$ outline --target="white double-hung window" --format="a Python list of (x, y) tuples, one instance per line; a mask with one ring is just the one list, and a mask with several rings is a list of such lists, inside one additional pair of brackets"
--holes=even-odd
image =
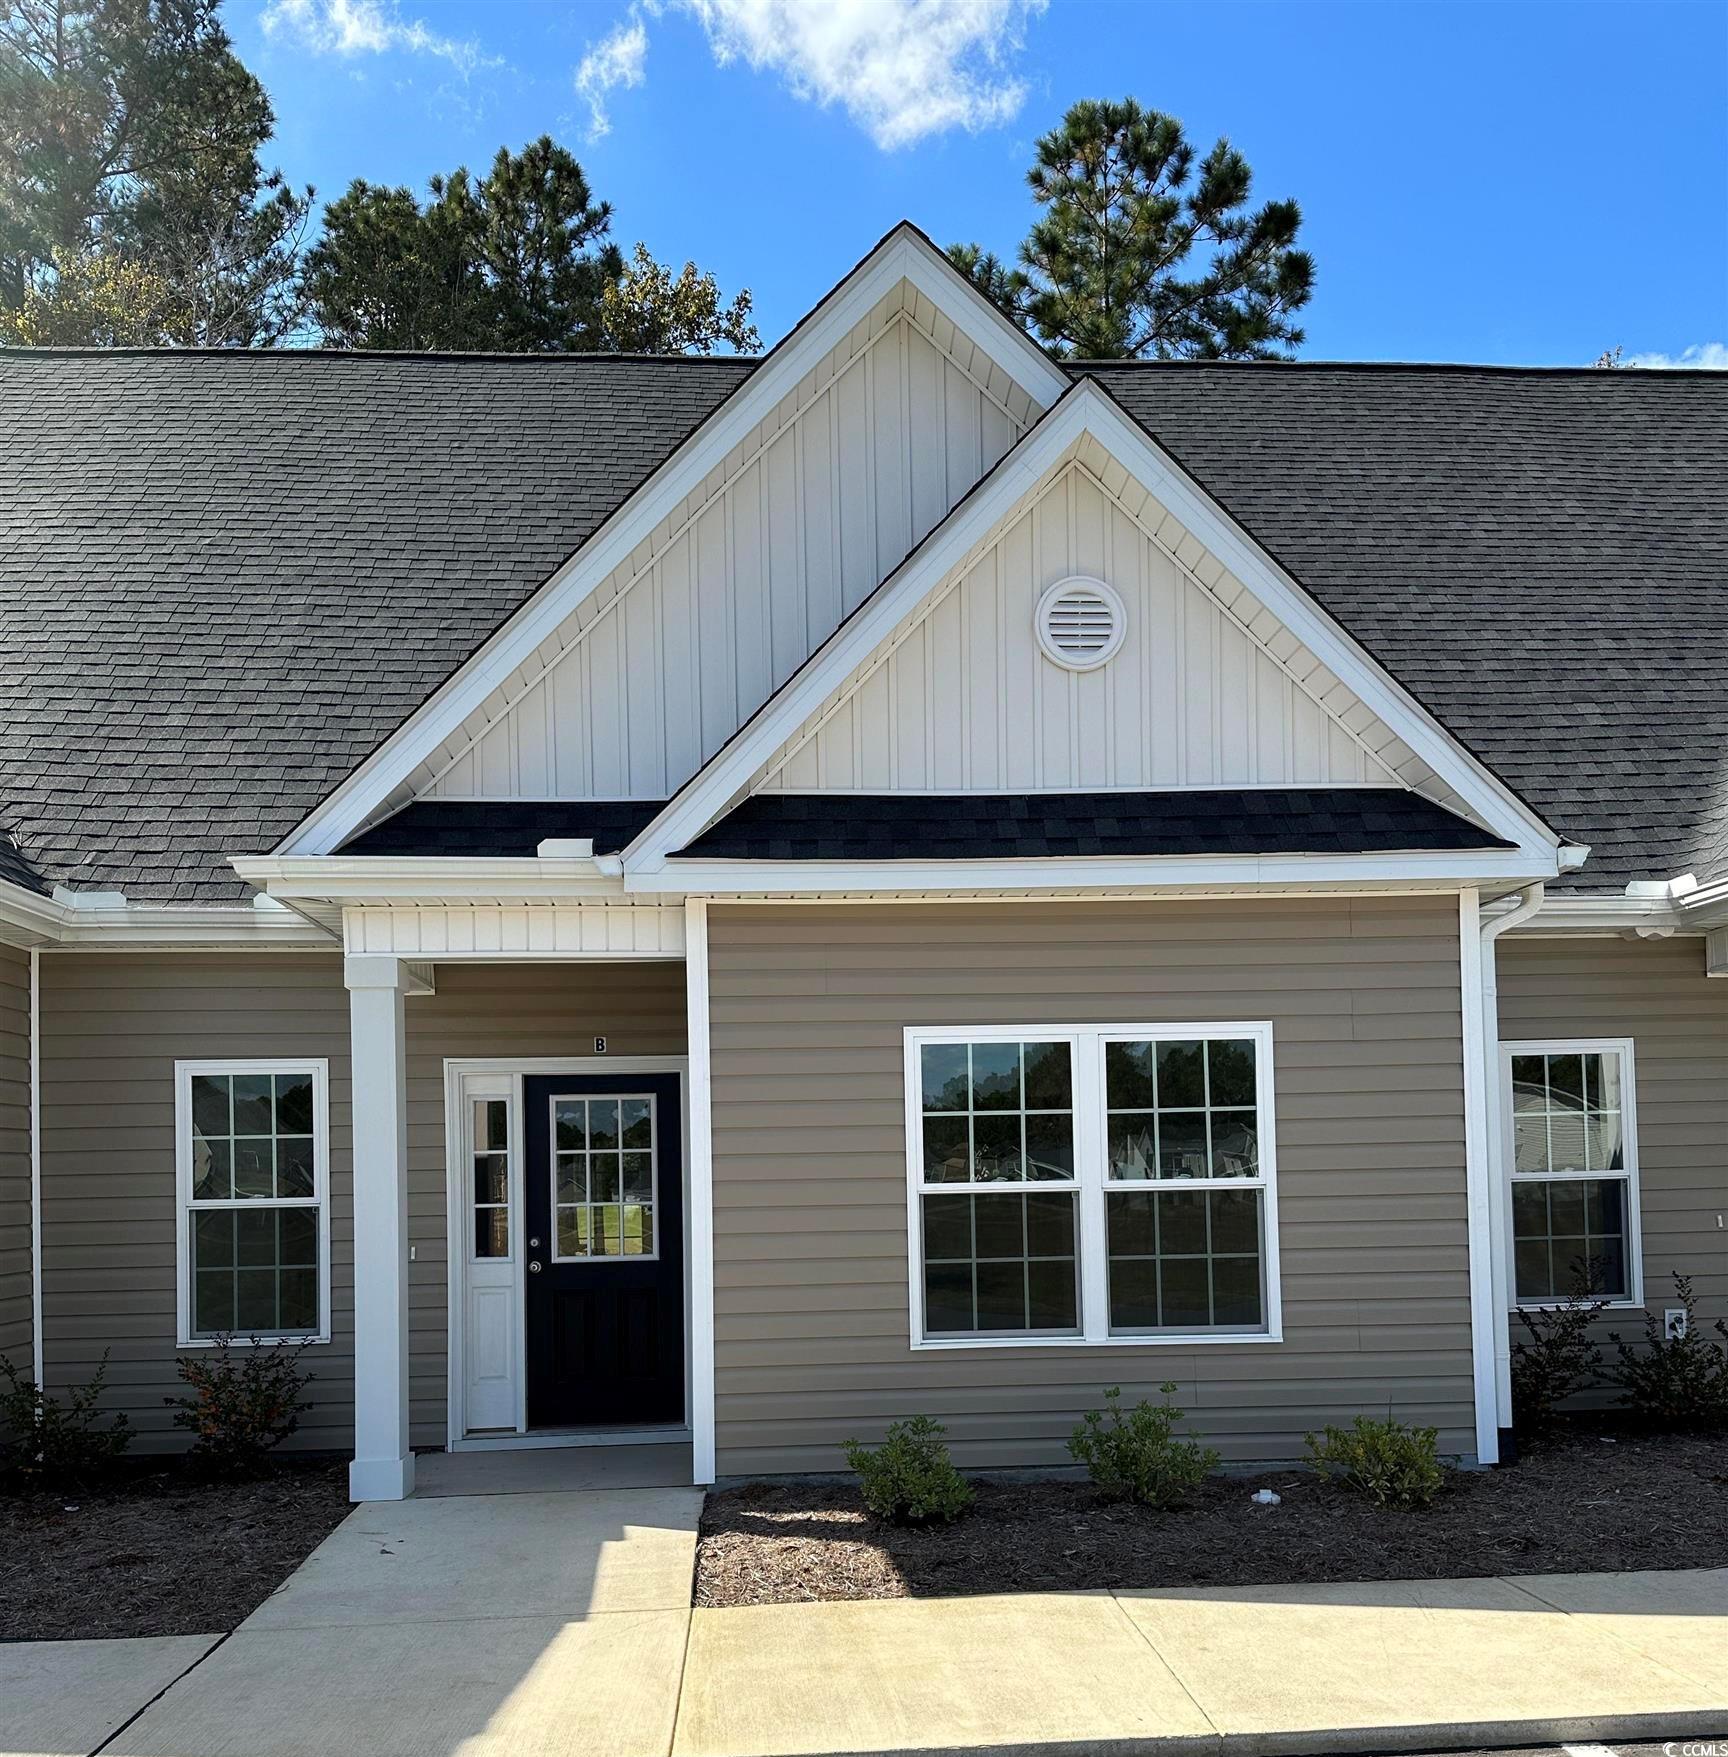
[(918, 1348), (1056, 1343), (1277, 1340), (1280, 1329), (1272, 1090), (1272, 1036), (1270, 1024), (1222, 1024), (909, 1028), (906, 1035), (912, 1343)]
[(1531, 1040), (1503, 1044), (1510, 1175), (1514, 1304), (1537, 1306), (1588, 1293), (1617, 1305), (1642, 1303), (1633, 1044), (1626, 1040)]
[(321, 1060), (216, 1060), (176, 1063), (176, 1123), (179, 1344), (192, 1347), (217, 1337), (326, 1341), (329, 1336), (329, 1140), (327, 1064)]

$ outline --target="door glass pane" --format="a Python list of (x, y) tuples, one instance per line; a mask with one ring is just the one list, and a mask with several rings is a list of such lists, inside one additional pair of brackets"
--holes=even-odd
[(554, 1098), (553, 1229), (555, 1260), (655, 1255), (654, 1223), (656, 1147), (656, 1101), (649, 1095)]
[(472, 1164), (471, 1199), (473, 1206), (473, 1249), (476, 1259), (496, 1259), (509, 1257), (509, 1100), (499, 1097), (474, 1100), (471, 1127)]

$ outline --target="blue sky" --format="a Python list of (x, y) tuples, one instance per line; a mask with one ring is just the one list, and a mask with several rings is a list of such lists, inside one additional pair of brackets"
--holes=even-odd
[(1728, 363), (1728, 0), (1305, 3), (1159, 0), (523, 0), (227, 0), (225, 19), (242, 57), (267, 85), (279, 119), (270, 159), (329, 198), (356, 176), (423, 189), (428, 176), (549, 132), (578, 154), (597, 193), (614, 203), (616, 238), (715, 271), (725, 292), (749, 285), (765, 342), (775, 340), (898, 218), (911, 217), (942, 243), (965, 237), (1010, 252), (1031, 217), (1023, 179), (1032, 141), (1078, 97), (1129, 95), (1180, 117), (1201, 151), (1227, 133), (1253, 165), (1258, 197), (1296, 196), (1318, 272), (1304, 356), (1584, 364), (1615, 343), (1631, 355)]

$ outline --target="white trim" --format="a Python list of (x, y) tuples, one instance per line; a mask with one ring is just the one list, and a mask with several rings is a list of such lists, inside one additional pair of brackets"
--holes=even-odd
[(1486, 1465), (1499, 1462), (1499, 1414), (1496, 1386), (1497, 1337), (1505, 1322), (1494, 1295), (1492, 1165), (1487, 1124), (1486, 1063), (1479, 894), (1467, 888), (1458, 897), (1467, 1244), (1473, 1396), (1477, 1462)]
[(43, 897), (0, 879), (0, 943), (27, 949), (49, 947), (58, 951), (169, 950), (285, 950), (330, 949), (335, 932), (282, 907), (157, 905), (129, 902), (120, 894), (62, 892), (55, 898)]
[[(908, 1026), (902, 1032), (910, 1347), (913, 1352), (983, 1348), (1120, 1347), (1148, 1348), (1277, 1343), (1283, 1340), (1277, 1185), (1273, 1023), (1232, 1021), (1058, 1024), (1030, 1021), (1015, 1024)], [(1108, 1191), (1208, 1190), (1258, 1190), (1262, 1196), (1260, 1251), (1265, 1322), (1261, 1329), (1110, 1332), (1108, 1315), (1105, 1201)], [(1041, 1193), (1071, 1193), (1075, 1198), (1078, 1331), (925, 1336), (922, 1198), (933, 1195)], [(1026, 1184), (926, 1183), (922, 1175), (921, 1049), (931, 1043), (1062, 1041), (1070, 1045), (1076, 1171), (1072, 1181)], [(1105, 1044), (1115, 1041), (1223, 1040), (1247, 1038), (1255, 1042), (1256, 1110), (1260, 1174), (1255, 1179), (1112, 1180), (1107, 1176)]]
[(1445, 889), (1482, 883), (1523, 884), (1554, 876), (1553, 858), (1516, 850), (1493, 850), (1476, 853), (1395, 852), (1352, 855), (1218, 855), (926, 861), (765, 861), (671, 858), (660, 865), (626, 874), (626, 887), (640, 894), (733, 896), (751, 892), (859, 892), (1087, 889), (1103, 887), (1338, 886), (1377, 880), (1394, 884), (1424, 883)]
[(282, 840), (279, 853), (325, 854), (344, 842), (555, 630), (779, 403), (904, 279), (920, 291), (973, 343), (1042, 406), (1055, 401), (1067, 387), (1067, 376), (965, 280), (927, 239), (903, 221), (884, 239), (579, 549), (422, 705)]
[(699, 1485), (712, 1484), (716, 1475), (716, 1427), (712, 1121), (708, 904), (699, 898), (686, 902), (686, 963), (688, 1076), (688, 1201), (686, 1227), (689, 1251), (690, 1365), (690, 1421), (692, 1432), (693, 1480)]
[[(176, 1348), (183, 1350), (211, 1348), (214, 1340), (194, 1334), (188, 1216), (194, 1212), (303, 1208), (316, 1210), (319, 1254), (319, 1325), (313, 1334), (258, 1335), (258, 1344), (328, 1344), (331, 1339), (331, 1265), (329, 1067), (326, 1057), (288, 1057), (284, 1058), (196, 1058), (175, 1061), (176, 1287)], [(310, 1072), (313, 1080), (313, 1198), (263, 1198), (196, 1201), (192, 1193), (192, 1137), (191, 1082), (198, 1075), (293, 1074)], [(252, 1337), (231, 1337), (231, 1346), (251, 1346)]]
[(1163, 504), (1172, 516), (1229, 571), (1494, 831), (1517, 844), (1527, 861), (1542, 867), (1530, 877), (1553, 877), (1559, 869), (1559, 837), (1458, 742), (1362, 648), (1141, 429), (1090, 379), (1081, 379), (1024, 436), (973, 494), (963, 501), (759, 712), (672, 799), (665, 810), (624, 851), (625, 872), (652, 873), (708, 826), (913, 609), (1083, 436), (1091, 436)]
[(40, 950), (32, 947), (29, 954), (29, 1042), (28, 1093), (30, 1144), (30, 1230), (33, 1381), (40, 1391), (44, 1386), (45, 1360), (43, 1276), (43, 1218), (41, 1069)]
[(446, 1450), (456, 1452), (503, 1452), (587, 1448), (607, 1446), (633, 1446), (678, 1443), (689, 1440), (691, 1431), (686, 1423), (654, 1427), (582, 1430), (535, 1430), (519, 1433), (478, 1433), (461, 1437), (450, 1443)]
[[(1582, 1182), (1622, 1180), (1626, 1183), (1627, 1240), (1627, 1295), (1605, 1303), (1606, 1311), (1644, 1310), (1643, 1242), (1641, 1218), (1641, 1180), (1638, 1155), (1635, 1048), (1633, 1037), (1586, 1037), (1503, 1040), (1500, 1046), (1500, 1078), (1502, 1085), (1502, 1151), (1508, 1192), (1520, 1182)], [(1517, 1173), (1514, 1169), (1514, 1110), (1511, 1101), (1511, 1066), (1514, 1055), (1614, 1055), (1620, 1058), (1623, 1169), (1557, 1173)], [(1557, 1309), (1559, 1301), (1522, 1301), (1517, 1298), (1513, 1222), (1508, 1198), (1505, 1243), (1508, 1265), (1508, 1309), (1530, 1311)]]

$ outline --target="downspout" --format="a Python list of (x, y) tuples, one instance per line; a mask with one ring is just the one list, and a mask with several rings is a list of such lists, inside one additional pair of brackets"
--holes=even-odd
[(32, 948), (29, 954), (29, 1024), (28, 1099), (30, 1167), (30, 1216), (32, 1363), (33, 1381), (39, 1393), (44, 1389), (45, 1360), (43, 1276), (41, 1076), (40, 1023), (40, 948)]
[(1505, 1127), (1501, 1070), (1496, 942), (1503, 933), (1535, 916), (1545, 900), (1545, 885), (1539, 881), (1522, 887), (1512, 908), (1480, 920), (1483, 1087), (1489, 1175), (1490, 1253), (1494, 1319), (1496, 1400), (1501, 1464), (1517, 1461), (1511, 1426), (1510, 1325), (1512, 1302), (1509, 1255), (1511, 1228), (1509, 1175), (1504, 1159)]

